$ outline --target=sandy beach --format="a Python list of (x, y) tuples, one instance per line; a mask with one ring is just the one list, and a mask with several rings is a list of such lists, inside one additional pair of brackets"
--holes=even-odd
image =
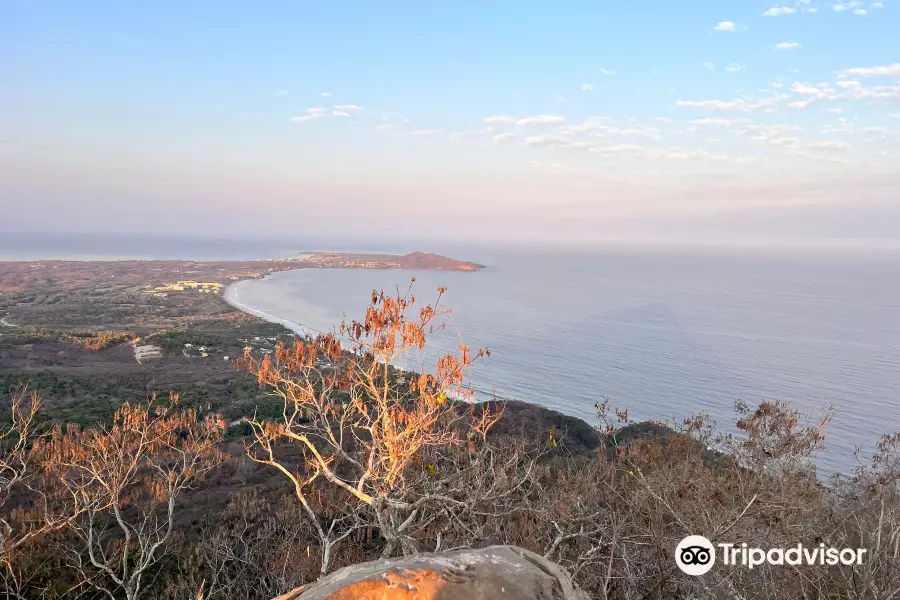
[(223, 297), (226, 302), (237, 309), (248, 314), (261, 318), (269, 322), (283, 325), (295, 333), (300, 336), (314, 336), (315, 332), (300, 324), (250, 307), (240, 301), (240, 292), (241, 286), (251, 280), (245, 280), (236, 282), (227, 286), (224, 292)]

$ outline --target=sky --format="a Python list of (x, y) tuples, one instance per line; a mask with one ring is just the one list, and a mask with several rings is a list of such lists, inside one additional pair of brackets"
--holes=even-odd
[(0, 231), (101, 232), (276, 236), (337, 234), (371, 239), (546, 240), (653, 239), (806, 243), (835, 241), (900, 245), (900, 0), (867, 1), (777, 0), (647, 0), (543, 2), (481, 1), (304, 2), (257, 3), (240, 1), (132, 2), (5, 0), (0, 6), (0, 200)]

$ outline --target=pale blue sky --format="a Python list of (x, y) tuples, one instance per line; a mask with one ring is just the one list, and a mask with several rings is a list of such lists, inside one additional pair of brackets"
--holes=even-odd
[(680, 236), (761, 238), (777, 230), (780, 237), (893, 237), (900, 220), (900, 2), (745, 1), (475, 2), (43, 2), (6, 1), (0, 7), (0, 124), (7, 142), (0, 151), (0, 186), (7, 229), (95, 230), (114, 226), (123, 231), (318, 232), (332, 228), (373, 237), (407, 235), (569, 238)]

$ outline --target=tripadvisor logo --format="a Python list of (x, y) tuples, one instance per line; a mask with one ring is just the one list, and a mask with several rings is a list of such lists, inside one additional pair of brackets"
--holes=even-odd
[(689, 575), (697, 576), (705, 574), (712, 568), (715, 563), (715, 550), (712, 544), (707, 538), (697, 535), (692, 535), (683, 539), (676, 548), (675, 557), (677, 566), (684, 572)]
[(779, 566), (786, 565), (796, 566), (801, 565), (860, 565), (867, 550), (862, 548), (848, 548), (840, 549), (826, 546), (822, 543), (813, 547), (806, 547), (799, 543), (794, 547), (765, 549), (749, 547), (746, 543), (720, 543), (715, 546), (706, 538), (698, 535), (692, 535), (683, 539), (676, 547), (675, 558), (677, 566), (687, 575), (698, 576), (707, 573), (716, 564), (716, 546), (721, 550), (721, 564), (729, 566), (740, 566), (751, 569), (764, 564)]

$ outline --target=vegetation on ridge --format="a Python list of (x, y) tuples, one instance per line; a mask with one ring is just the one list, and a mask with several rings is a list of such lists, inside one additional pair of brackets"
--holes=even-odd
[[(389, 368), (396, 355), (424, 346), (429, 336), (446, 323), (440, 301), (420, 308), (409, 292), (394, 296), (374, 293), (364, 318), (339, 328), (353, 353), (333, 335), (278, 344), (271, 353), (247, 352), (239, 364), (269, 396), (268, 410), (246, 414), (241, 446), (222, 438), (225, 425), (211, 405), (187, 407), (176, 399), (121, 406), (107, 426), (42, 428), (37, 421), (39, 398), (22, 390), (14, 392), (0, 458), (0, 556), (4, 589), (17, 598), (194, 598), (202, 588), (204, 598), (271, 598), (342, 566), (374, 558), (436, 550), (507, 543), (531, 549), (564, 566), (593, 598), (894, 598), (900, 591), (900, 435), (884, 437), (871, 464), (826, 483), (818, 482), (811, 456), (823, 445), (830, 414), (805, 424), (797, 412), (784, 404), (736, 405), (738, 435), (721, 434), (703, 414), (658, 427), (632, 427), (626, 412), (597, 403), (601, 427), (595, 432), (545, 428), (530, 418), (516, 420), (519, 405), (496, 403), (473, 405), (449, 399), (471, 362), (487, 355), (464, 346), (439, 361), (432, 373), (405, 374)], [(760, 566), (752, 570), (719, 566), (700, 578), (680, 573), (673, 558), (676, 543), (689, 534), (761, 548), (828, 545), (869, 550), (859, 565)], [(221, 511), (194, 510), (214, 494), (216, 482), (227, 476), (244, 482)], [(583, 445), (593, 434), (600, 443), (592, 451)], [(259, 483), (270, 472), (281, 485)]]

